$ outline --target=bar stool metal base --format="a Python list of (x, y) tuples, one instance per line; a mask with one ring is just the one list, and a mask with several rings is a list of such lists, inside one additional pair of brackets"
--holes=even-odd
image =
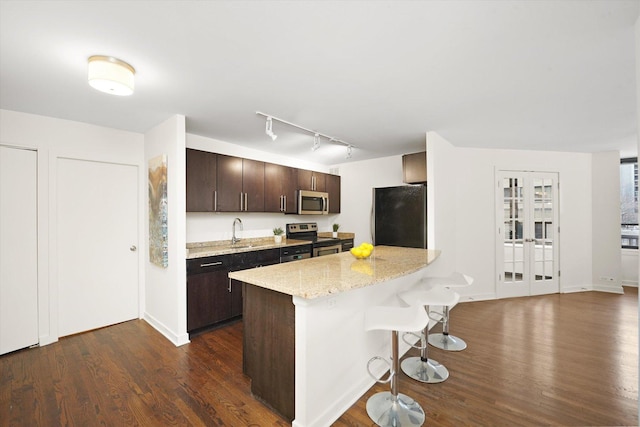
[(448, 351), (461, 351), (467, 348), (466, 342), (460, 338), (449, 334), (438, 333), (434, 333), (429, 335), (428, 340), (429, 344), (437, 348)]
[(425, 383), (439, 383), (444, 381), (449, 377), (449, 373), (446, 367), (433, 359), (427, 359), (427, 362), (423, 361), (421, 357), (407, 357), (401, 363), (401, 369), (407, 376), (415, 380)]
[(394, 400), (392, 394), (388, 392), (380, 392), (370, 397), (367, 402), (366, 407), (369, 417), (379, 426), (385, 427), (412, 426), (421, 426), (425, 420), (425, 413), (421, 406), (411, 398), (399, 392), (395, 401)]

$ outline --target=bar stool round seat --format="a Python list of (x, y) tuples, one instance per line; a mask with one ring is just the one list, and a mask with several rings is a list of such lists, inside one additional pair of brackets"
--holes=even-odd
[[(368, 309), (365, 314), (365, 331), (380, 330), (391, 331), (391, 363), (386, 359), (376, 356), (369, 360), (367, 367), (368, 372), (377, 382), (384, 383), (390, 382), (390, 391), (376, 393), (367, 400), (366, 407), (369, 417), (379, 426), (387, 427), (408, 426), (421, 426), (425, 420), (425, 413), (421, 406), (412, 398), (404, 394), (398, 392), (398, 372), (399, 366), (398, 331), (414, 331), (421, 330), (428, 322), (428, 315), (419, 307), (388, 307), (376, 306)], [(383, 360), (389, 363), (389, 377), (385, 380), (379, 380), (371, 373), (370, 364), (376, 360)]]
[[(406, 375), (415, 380), (425, 383), (439, 383), (444, 381), (449, 377), (449, 373), (446, 367), (428, 356), (429, 328), (428, 322), (423, 329), (421, 335), (420, 357), (409, 357), (404, 359), (401, 365), (402, 370)], [(442, 287), (430, 288), (422, 281), (411, 290), (397, 294), (403, 302), (409, 305), (424, 307), (425, 314), (429, 315), (430, 306), (435, 305), (444, 306), (456, 304), (459, 299), (459, 295), (451, 290)]]
[[(450, 319), (449, 306), (445, 306), (442, 315), (442, 333), (434, 333), (429, 336), (429, 344), (437, 348), (448, 351), (461, 351), (467, 348), (467, 343), (462, 339), (449, 333), (450, 325)], [(447, 277), (431, 277), (423, 279), (426, 286), (432, 286), (443, 287), (449, 289), (459, 287), (465, 287), (471, 285), (473, 281), (471, 277), (458, 272), (455, 272)]]

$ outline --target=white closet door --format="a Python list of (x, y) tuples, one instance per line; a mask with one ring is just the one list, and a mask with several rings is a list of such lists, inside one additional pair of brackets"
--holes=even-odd
[(137, 236), (138, 232), (138, 171), (136, 166), (59, 158), (57, 164), (57, 215), (58, 297), (59, 336), (64, 336), (137, 318), (139, 313)]
[(33, 151), (0, 146), (0, 355), (33, 345), (38, 343), (37, 262), (37, 153)]

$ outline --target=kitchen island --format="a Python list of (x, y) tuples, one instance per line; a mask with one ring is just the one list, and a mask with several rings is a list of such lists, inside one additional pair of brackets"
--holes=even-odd
[[(243, 316), (243, 371), (252, 379), (252, 393), (287, 418), (297, 427), (326, 426), (334, 421), (372, 386), (374, 380), (367, 374), (366, 365), (368, 360), (375, 355), (386, 356), (390, 353), (389, 334), (382, 331), (364, 332), (364, 314), (367, 308), (376, 305), (402, 305), (395, 294), (410, 287), (424, 275), (424, 269), (438, 257), (440, 251), (423, 249), (377, 246), (369, 259), (357, 260), (348, 252), (260, 268), (229, 273), (229, 277), (243, 282), (244, 305)], [(387, 366), (376, 366), (376, 374), (381, 377)], [(403, 355), (410, 347), (402, 341), (400, 350)]]

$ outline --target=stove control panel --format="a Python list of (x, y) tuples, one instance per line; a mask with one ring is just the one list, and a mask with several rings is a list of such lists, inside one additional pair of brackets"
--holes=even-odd
[(294, 233), (317, 233), (317, 227), (318, 229), (317, 223), (293, 223), (289, 224), (286, 224), (287, 234)]

